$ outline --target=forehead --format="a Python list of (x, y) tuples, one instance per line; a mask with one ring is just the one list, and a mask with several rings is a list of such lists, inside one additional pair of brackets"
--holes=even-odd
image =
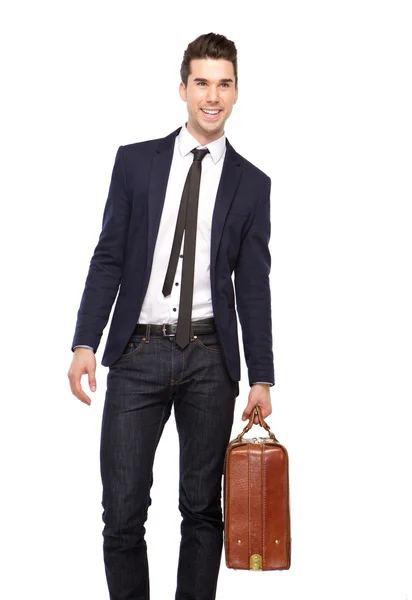
[(202, 78), (217, 82), (221, 79), (226, 79), (231, 78), (235, 82), (234, 68), (232, 62), (224, 59), (219, 59), (203, 58), (201, 59), (192, 59), (190, 63), (190, 70), (189, 79)]

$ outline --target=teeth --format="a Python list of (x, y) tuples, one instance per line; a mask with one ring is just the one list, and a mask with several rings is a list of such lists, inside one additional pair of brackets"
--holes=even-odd
[(210, 110), (202, 109), (204, 113), (205, 112), (207, 114), (213, 115), (218, 114), (219, 110), (215, 110), (215, 111)]

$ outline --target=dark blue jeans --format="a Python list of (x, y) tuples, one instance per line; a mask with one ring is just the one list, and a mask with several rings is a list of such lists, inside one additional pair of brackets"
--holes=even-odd
[[(102, 423), (100, 458), (103, 489), (103, 549), (107, 581), (111, 600), (149, 600), (149, 578), (144, 526), (151, 501), (150, 491), (153, 481), (152, 468), (156, 449), (173, 403), (180, 448), (179, 507), (182, 516), (180, 549), (175, 600), (214, 600), (223, 545), (222, 480), (225, 452), (230, 438), (238, 384), (230, 378), (223, 364), (216, 333), (196, 336), (183, 351), (176, 344), (174, 337), (134, 335), (119, 360), (109, 369)], [(171, 589), (164, 600), (173, 598)]]

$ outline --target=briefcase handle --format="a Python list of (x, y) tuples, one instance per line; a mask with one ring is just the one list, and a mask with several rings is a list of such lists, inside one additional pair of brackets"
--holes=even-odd
[(253, 424), (254, 418), (256, 416), (258, 416), (259, 424), (261, 426), (269, 433), (270, 438), (277, 442), (278, 442), (277, 438), (276, 438), (274, 433), (270, 429), (270, 428), (263, 418), (260, 406), (255, 406), (254, 410), (252, 410), (250, 416), (249, 421), (241, 433), (237, 436), (236, 441), (240, 441), (245, 433), (250, 430)]

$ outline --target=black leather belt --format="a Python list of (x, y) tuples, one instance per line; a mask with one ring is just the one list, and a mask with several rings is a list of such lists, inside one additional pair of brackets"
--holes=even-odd
[[(163, 336), (175, 336), (177, 328), (177, 323), (173, 324), (138, 324), (136, 325), (133, 333), (139, 335), (143, 334)], [(198, 335), (212, 333), (216, 331), (215, 321), (213, 317), (192, 322), (192, 335)]]

